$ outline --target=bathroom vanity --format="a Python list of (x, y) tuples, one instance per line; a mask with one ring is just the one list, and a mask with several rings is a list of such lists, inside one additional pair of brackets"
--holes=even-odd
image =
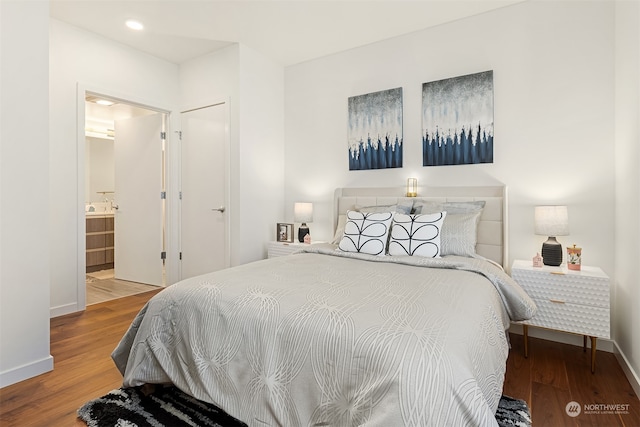
[(86, 273), (102, 270), (114, 268), (114, 215), (110, 213), (87, 212), (86, 217)]

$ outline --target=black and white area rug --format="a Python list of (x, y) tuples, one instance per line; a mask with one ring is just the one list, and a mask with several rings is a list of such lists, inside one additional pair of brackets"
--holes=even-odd
[(502, 395), (495, 417), (500, 427), (529, 427), (532, 425), (530, 412), (528, 406), (524, 400), (515, 399), (508, 396)]
[[(246, 424), (232, 417), (214, 405), (194, 399), (174, 387), (158, 387), (153, 393), (146, 395), (138, 388), (123, 388), (114, 390), (104, 396), (86, 403), (78, 411), (78, 416), (90, 427), (176, 427), (182, 426), (203, 427), (246, 427)], [(531, 427), (529, 408), (524, 401), (502, 395), (496, 415), (499, 427)]]

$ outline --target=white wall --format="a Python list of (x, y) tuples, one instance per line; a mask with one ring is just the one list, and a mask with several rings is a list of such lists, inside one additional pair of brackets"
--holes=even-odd
[[(56, 243), (50, 247), (51, 267), (51, 312), (53, 316), (76, 311), (82, 307), (84, 295), (78, 293), (78, 281), (84, 282), (84, 273), (79, 274), (78, 257), (84, 257), (83, 235), (78, 236), (78, 220), (83, 222), (84, 200), (84, 189), (78, 190), (80, 176), (84, 181), (84, 165), (78, 170), (77, 157), (79, 152), (77, 114), (77, 84), (92, 89), (105, 90), (110, 95), (150, 106), (171, 110), (178, 102), (178, 66), (56, 20), (50, 19), (50, 99), (51, 103), (50, 132), (50, 195), (51, 241)], [(84, 136), (80, 142), (84, 145)]]
[(0, 246), (0, 388), (53, 369), (53, 360), (49, 352), (49, 275), (50, 257), (49, 253), (50, 231), (47, 219), (49, 164), (48, 40), (49, 2), (13, 2), (1, 1), (0, 6)]
[[(606, 2), (526, 2), (521, 4), (286, 68), (285, 75), (286, 198), (288, 206), (300, 198), (315, 202), (312, 236), (325, 240), (331, 237), (331, 199), (334, 188), (342, 186), (403, 186), (408, 177), (417, 177), (421, 185), (492, 184), (500, 181), (509, 187), (511, 220), (510, 235), (511, 259), (533, 257), (545, 238), (533, 234), (533, 207), (539, 203), (568, 204), (572, 235), (558, 239), (566, 245), (576, 243), (583, 247), (584, 262), (598, 265), (613, 275), (613, 224), (601, 217), (611, 218), (614, 212), (613, 109), (613, 5)], [(434, 167), (421, 167), (421, 89), (422, 83), (486, 70), (494, 70), (495, 159), (493, 164)], [(404, 168), (366, 171), (349, 171), (347, 161), (347, 97), (396, 87), (403, 87), (404, 105)], [(599, 232), (593, 233), (593, 224), (598, 224)]]
[[(600, 267), (616, 282), (615, 272), (623, 273), (626, 284), (617, 288), (618, 294), (612, 301), (612, 338), (617, 339), (623, 354), (633, 357), (632, 368), (640, 373), (638, 361), (639, 347), (638, 320), (638, 192), (637, 79), (638, 73), (637, 18), (627, 18), (624, 31), (616, 28), (616, 3), (603, 1), (566, 1), (558, 2), (524, 2), (487, 13), (286, 68), (285, 73), (285, 210), (291, 221), (294, 201), (314, 201), (314, 220), (310, 231), (315, 240), (331, 240), (332, 196), (336, 186), (403, 186), (408, 177), (417, 177), (420, 185), (477, 185), (503, 183), (508, 186), (510, 222), (510, 259), (529, 259), (539, 250), (545, 237), (533, 235), (533, 207), (540, 204), (565, 204), (569, 206), (570, 235), (559, 239), (564, 246), (576, 243), (583, 248), (583, 263)], [(421, 83), (493, 69), (495, 139), (494, 164), (430, 167), (421, 167)], [(368, 171), (349, 171), (347, 156), (347, 97), (402, 86), (404, 101), (404, 168)], [(617, 94), (630, 92), (624, 100), (615, 101), (616, 58), (625, 71)], [(616, 126), (614, 120), (616, 109), (628, 109), (632, 116)], [(616, 37), (632, 37), (622, 52), (615, 56)], [(623, 252), (624, 267), (616, 269), (613, 260)], [(622, 198), (616, 203), (616, 183), (622, 183)], [(615, 227), (616, 205), (618, 218), (625, 221), (616, 234)], [(619, 236), (631, 230), (624, 242), (616, 244), (615, 236)], [(557, 334), (577, 342), (581, 339), (565, 334)], [(616, 179), (616, 166), (626, 166)], [(615, 134), (623, 126), (625, 137)], [(617, 164), (613, 143), (619, 151)], [(629, 204), (633, 209), (622, 214)]]
[[(615, 339), (621, 351), (620, 356), (627, 359), (623, 366), (627, 363), (631, 366), (636, 375), (640, 374), (640, 263), (640, 246), (640, 179), (640, 94), (640, 15), (640, 3), (627, 1), (617, 2), (616, 17), (616, 111), (615, 134), (616, 160), (616, 233), (616, 273), (614, 305)], [(640, 387), (636, 387), (636, 393), (640, 395)], [(636, 385), (640, 382), (640, 378), (636, 377)]]
[(266, 257), (266, 242), (275, 239), (277, 222), (283, 221), (285, 159), (284, 154), (284, 71), (282, 67), (263, 55), (241, 44), (240, 49), (240, 111), (238, 161), (238, 191), (242, 204), (239, 214), (238, 251), (238, 264), (261, 259)]

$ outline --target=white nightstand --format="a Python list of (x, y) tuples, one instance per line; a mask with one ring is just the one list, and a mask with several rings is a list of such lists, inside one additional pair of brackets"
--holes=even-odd
[(558, 267), (533, 267), (531, 261), (515, 260), (512, 266), (511, 275), (536, 303), (538, 310), (534, 318), (521, 322), (523, 326), (525, 357), (528, 357), (528, 325), (583, 335), (583, 348), (586, 352), (587, 336), (591, 337), (591, 371), (595, 372), (595, 359), (597, 338), (610, 339), (610, 300), (609, 277), (598, 267), (582, 266), (580, 271), (568, 270), (565, 265)]
[(268, 254), (268, 258), (272, 258), (291, 254), (304, 248), (309, 246), (310, 244), (301, 243), (296, 241), (297, 242), (282, 242), (272, 241), (267, 243)]

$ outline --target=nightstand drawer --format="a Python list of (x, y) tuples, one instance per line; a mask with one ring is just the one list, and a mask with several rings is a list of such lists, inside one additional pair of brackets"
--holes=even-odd
[(534, 299), (538, 309), (536, 315), (528, 321), (522, 322), (529, 325), (601, 338), (609, 339), (609, 332), (610, 312), (608, 307), (604, 308), (551, 301), (550, 299)]
[(270, 243), (268, 246), (268, 258), (270, 258), (289, 255), (298, 251), (302, 250), (303, 248), (302, 244), (292, 243), (286, 243), (279, 242), (275, 243)]
[(513, 278), (520, 284), (533, 299), (538, 300), (546, 300), (550, 299), (570, 303), (605, 308), (609, 308), (609, 283), (608, 279), (569, 273), (565, 274), (555, 274), (551, 272), (542, 270), (538, 271), (514, 269), (512, 273)]

